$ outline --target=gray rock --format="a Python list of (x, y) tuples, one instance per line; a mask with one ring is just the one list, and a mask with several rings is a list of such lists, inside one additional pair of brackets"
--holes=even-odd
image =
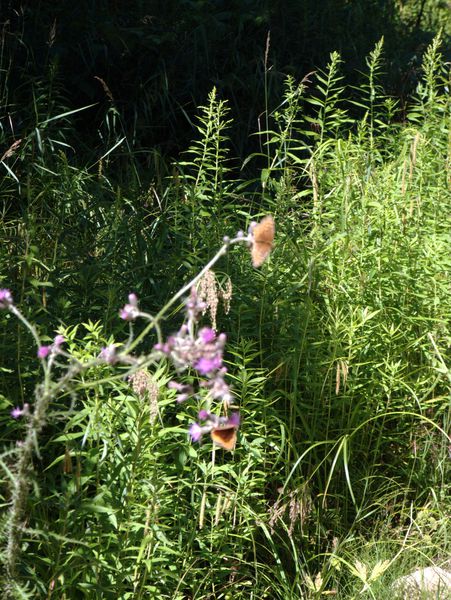
[(408, 575), (398, 578), (394, 584), (394, 589), (399, 592), (403, 593), (402, 600), (423, 600), (427, 598), (433, 600), (451, 600), (451, 572), (445, 570), (439, 567), (434, 566), (416, 570)]

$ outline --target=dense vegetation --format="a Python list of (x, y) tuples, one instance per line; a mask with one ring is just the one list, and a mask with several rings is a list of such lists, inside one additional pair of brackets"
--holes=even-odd
[[(151, 3), (157, 17), (148, 14), (148, 2), (123, 3), (84, 2), (52, 10), (43, 2), (8, 7), (10, 19), (3, 24), (1, 79), (1, 207), (0, 288), (11, 290), (14, 304), (36, 329), (34, 338), (4, 300), (0, 313), (1, 549), (3, 595), (20, 598), (281, 598), (394, 598), (391, 582), (414, 566), (445, 565), (450, 553), (451, 260), (450, 95), (446, 10), (439, 3), (331, 2), (321, 21), (305, 17), (318, 14), (318, 3), (242, 2), (222, 12), (207, 2)], [(229, 313), (220, 302), (216, 330), (227, 333), (225, 362), (242, 421), (234, 453), (191, 442), (186, 432), (200, 407), (196, 397), (178, 405), (169, 383), (177, 375), (171, 362), (151, 355), (159, 331), (136, 321), (132, 353), (144, 357), (139, 381), (127, 365), (97, 359), (103, 348), (127, 343), (130, 327), (117, 314), (131, 290), (137, 294), (142, 310), (155, 315), (213, 256), (224, 241), (269, 212), (275, 217), (277, 233), (272, 257), (258, 270), (252, 267), (248, 249), (237, 244), (214, 266), (217, 297), (233, 282)], [(168, 308), (160, 324), (164, 338), (178, 329), (185, 316), (182, 297)], [(63, 335), (65, 352), (50, 369), (46, 356), (36, 358), (37, 346), (50, 344), (56, 333)], [(34, 431), (29, 413), (12, 419), (11, 410), (30, 404), (30, 415), (49, 389), (49, 399)], [(51, 388), (73, 360), (89, 367), (71, 371), (63, 387)], [(102, 28), (101, 43), (93, 39), (94, 23)], [(20, 461), (30, 449), (32, 465)], [(200, 324), (212, 324), (208, 312)], [(231, 42), (226, 53), (219, 40)], [(433, 37), (439, 23), (446, 28)]]

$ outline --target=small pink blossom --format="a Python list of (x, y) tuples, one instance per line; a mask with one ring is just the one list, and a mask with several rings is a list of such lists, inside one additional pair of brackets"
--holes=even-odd
[(194, 390), (192, 386), (188, 384), (182, 384), (176, 381), (172, 380), (168, 383), (168, 389), (174, 389), (179, 392), (176, 396), (176, 402), (181, 403), (185, 401), (194, 394)]
[(127, 304), (120, 310), (119, 314), (120, 318), (126, 321), (131, 321), (135, 320), (138, 316), (139, 312), (136, 308), (129, 304)]
[(38, 348), (37, 356), (41, 359), (44, 359), (49, 355), (51, 351), (51, 348), (52, 347), (43, 345)]
[(4, 289), (0, 289), (0, 309), (6, 309), (13, 304), (13, 298), (10, 290), (8, 289), (2, 288)]
[(53, 343), (53, 347), (56, 349), (60, 347), (65, 341), (65, 340), (64, 336), (59, 334), (60, 335), (55, 336)]
[(222, 364), (222, 358), (219, 356), (213, 356), (212, 358), (202, 357), (198, 360), (194, 366), (198, 372), (202, 375), (208, 375), (221, 368)]
[(191, 438), (192, 441), (195, 442), (199, 441), (202, 435), (202, 430), (201, 426), (197, 423), (192, 423), (189, 429), (189, 434)]
[(216, 372), (213, 377), (211, 377), (207, 380), (200, 382), (200, 386), (207, 388), (212, 399), (217, 400), (221, 400), (223, 404), (226, 408), (233, 403), (233, 396), (231, 392), (230, 387), (224, 380), (224, 376), (227, 370), (223, 367), (223, 368)]
[(116, 348), (114, 344), (112, 344), (108, 346), (103, 348), (102, 349), (99, 355), (99, 358), (103, 360), (107, 363), (111, 365), (115, 364), (117, 361), (117, 357)]
[(24, 408), (17, 407), (13, 408), (10, 413), (12, 418), (17, 419), (22, 416), (29, 414), (29, 404), (25, 403), (23, 407)]
[(120, 318), (126, 321), (133, 321), (139, 316), (138, 299), (135, 293), (130, 293), (128, 296), (128, 303), (119, 311)]
[(203, 343), (207, 344), (212, 343), (216, 339), (216, 335), (214, 330), (210, 328), (204, 328), (200, 330), (199, 335)]
[(128, 296), (128, 298), (129, 304), (137, 308), (138, 306), (138, 298), (136, 294), (134, 293), (130, 293)]
[(227, 425), (232, 426), (238, 428), (240, 425), (240, 414), (239, 412), (235, 412), (231, 414), (227, 421)]

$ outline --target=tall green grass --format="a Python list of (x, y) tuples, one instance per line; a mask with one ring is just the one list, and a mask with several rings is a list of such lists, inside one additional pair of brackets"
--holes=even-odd
[[(273, 213), (278, 227), (273, 258), (259, 271), (253, 270), (245, 249), (235, 249), (219, 267), (233, 278), (231, 313), (219, 315), (218, 324), (229, 336), (228, 367), (244, 420), (234, 454), (189, 443), (185, 432), (196, 411), (189, 403), (176, 410), (167, 365), (150, 373), (159, 390), (159, 415), (155, 420), (148, 395), (135, 393), (129, 383), (98, 366), (74, 383), (74, 392), (54, 399), (36, 454), (15, 593), (18, 598), (307, 598), (392, 598), (391, 581), (414, 566), (444, 563), (449, 555), (450, 333), (450, 123), (449, 74), (438, 36), (424, 53), (421, 82), (407, 106), (402, 106), (384, 92), (380, 78), (385, 68), (382, 41), (373, 48), (359, 86), (347, 88), (339, 53), (331, 54), (329, 64), (298, 83), (289, 77), (279, 107), (266, 115), (267, 129), (260, 132), (261, 151), (246, 160), (246, 169), (256, 168), (257, 178), (239, 181), (230, 151), (231, 112), (215, 90), (200, 109), (196, 139), (183, 157), (143, 189), (132, 172), (129, 186), (109, 176), (116, 164), (116, 148), (91, 169), (72, 165), (63, 151), (43, 152), (36, 131), (6, 163), (0, 258), (1, 287), (11, 287), (25, 312), (51, 337), (60, 320), (74, 357), (94, 358), (102, 346), (127, 337), (115, 315), (126, 292), (134, 289), (152, 312), (208, 259), (224, 235), (232, 235), (258, 214)], [(12, 406), (31, 399), (38, 376), (31, 340), (1, 312), (2, 396), (2, 505), (6, 516), (23, 425), (8, 416)], [(56, 127), (51, 139), (63, 139), (61, 120), (70, 128), (71, 117), (60, 110), (43, 118)], [(176, 310), (166, 324), (168, 334), (178, 321)], [(101, 156), (114, 146), (118, 138), (110, 139)]]

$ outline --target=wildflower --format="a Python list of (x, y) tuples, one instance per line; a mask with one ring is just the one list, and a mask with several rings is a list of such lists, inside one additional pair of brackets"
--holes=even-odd
[(58, 335), (54, 337), (53, 343), (50, 347), (50, 351), (55, 354), (59, 353), (62, 345), (65, 341), (65, 339), (63, 335)]
[(116, 346), (113, 344), (110, 345), (106, 347), (103, 347), (99, 355), (99, 358), (107, 363), (111, 365), (115, 364), (118, 360), (116, 350)]
[(16, 407), (11, 410), (10, 414), (12, 418), (17, 419), (22, 416), (27, 415), (29, 412), (29, 404), (25, 403), (22, 409), (20, 407)]
[(214, 334), (213, 330), (203, 329), (200, 333), (195, 345), (198, 357), (193, 364), (194, 368), (202, 375), (209, 377), (212, 377), (218, 370), (222, 368), (223, 354), (226, 338), (225, 334), (220, 334), (217, 338)]
[(167, 388), (174, 389), (179, 392), (176, 396), (177, 403), (181, 403), (185, 401), (194, 394), (194, 390), (192, 386), (188, 384), (182, 384), (178, 382), (174, 381), (170, 381)]
[[(232, 403), (232, 396), (230, 388), (224, 379), (227, 370), (223, 365), (223, 354), (227, 336), (223, 333), (217, 335), (213, 327), (205, 327), (200, 329), (196, 337), (193, 333), (193, 323), (188, 321), (180, 329), (176, 334), (171, 336), (163, 343), (159, 343), (154, 346), (154, 350), (166, 356), (171, 360), (179, 373), (193, 367), (205, 379), (200, 381), (198, 385), (207, 389), (209, 397), (213, 400), (221, 400), (226, 411)], [(236, 430), (239, 426), (239, 414), (234, 414), (229, 417), (219, 417), (205, 410), (200, 410), (198, 417), (203, 424), (192, 423), (189, 429), (189, 434), (192, 441), (199, 441), (203, 434), (212, 432), (217, 429), (222, 430), (216, 435), (215, 442), (227, 449), (232, 449), (236, 441)], [(194, 286), (185, 304), (190, 321), (196, 320), (206, 304), (201, 302)], [(168, 383), (168, 388), (176, 390), (176, 399), (178, 404), (197, 394), (192, 385), (173, 380)], [(210, 273), (214, 282), (214, 274)]]
[(158, 403), (159, 387), (148, 371), (143, 369), (132, 374), (128, 378), (132, 386), (133, 391), (141, 398), (147, 397), (149, 402), (149, 419), (151, 424), (154, 423), (158, 415)]
[(228, 425), (226, 426), (232, 426), (236, 428), (240, 427), (240, 413), (238, 412), (233, 412), (227, 420), (226, 424)]
[(161, 353), (166, 355), (168, 357), (171, 351), (171, 345), (170, 340), (174, 338), (170, 337), (168, 339), (166, 343), (158, 343), (154, 345), (154, 350)]
[(139, 315), (138, 300), (136, 294), (132, 293), (128, 295), (128, 303), (119, 311), (120, 318), (126, 321), (132, 321), (136, 319)]
[(203, 315), (208, 310), (210, 314), (210, 318), (213, 329), (217, 329), (217, 324), (216, 320), (219, 301), (216, 279), (214, 272), (211, 270), (207, 270), (200, 280), (199, 285), (199, 299), (204, 303)]
[(179, 371), (183, 371), (191, 365), (196, 353), (194, 346), (194, 342), (189, 334), (188, 327), (183, 324), (179, 331), (176, 335), (168, 337), (164, 344), (155, 344), (154, 349), (164, 354), (172, 360), (176, 369)]
[(190, 367), (194, 367), (203, 375), (207, 375), (214, 372), (222, 366), (222, 355), (226, 337), (223, 333), (218, 338), (212, 329), (205, 328), (200, 331), (198, 336), (195, 340), (190, 333), (188, 326), (186, 324), (182, 326), (177, 334), (168, 338), (164, 344), (160, 343), (154, 346), (155, 350), (161, 352), (170, 358), (178, 371), (182, 371)]
[(192, 441), (195, 442), (199, 441), (203, 433), (202, 427), (197, 423), (195, 422), (196, 423), (192, 423), (189, 429), (189, 435)]
[(15, 407), (15, 408), (11, 410), (11, 417), (15, 419), (19, 418), (23, 414), (23, 410), (21, 408), (17, 407)]
[(202, 381), (200, 385), (203, 387), (208, 388), (210, 396), (214, 400), (222, 400), (225, 410), (231, 405), (233, 401), (233, 397), (229, 385), (225, 382), (224, 377), (226, 371), (225, 367), (216, 372), (214, 376), (209, 379), (205, 381)]
[(130, 293), (128, 297), (128, 300), (130, 304), (136, 307), (138, 306), (138, 299), (136, 294), (134, 293)]
[(200, 330), (199, 335), (199, 336), (204, 343), (210, 343), (214, 341), (216, 337), (215, 331), (213, 329), (209, 328), (204, 328)]
[(54, 349), (58, 349), (65, 341), (65, 339), (63, 335), (56, 335), (53, 342), (53, 347)]
[[(171, 359), (174, 365), (179, 372), (183, 371), (191, 367), (196, 369), (200, 375), (204, 376), (208, 380), (200, 382), (200, 386), (209, 388), (212, 399), (222, 399), (226, 409), (231, 404), (232, 398), (229, 387), (224, 380), (226, 369), (223, 365), (223, 352), (226, 340), (226, 336), (222, 333), (217, 336), (212, 328), (202, 328), (196, 338), (193, 337), (188, 326), (184, 324), (176, 335), (169, 337), (166, 342), (155, 345), (154, 349), (164, 354)], [(186, 385), (173, 381), (169, 383), (169, 387), (177, 391), (177, 402), (183, 402), (195, 393), (191, 385)]]
[(48, 346), (43, 345), (38, 348), (37, 356), (41, 359), (44, 359), (50, 354), (51, 350), (51, 346), (46, 345)]
[(201, 357), (194, 366), (198, 372), (202, 375), (208, 376), (208, 375), (221, 368), (222, 364), (222, 357), (217, 355), (210, 358), (205, 357)]
[(186, 301), (185, 305), (189, 320), (197, 320), (198, 316), (206, 310), (206, 305), (198, 295), (195, 287), (193, 286), (191, 289), (190, 295)]
[(4, 289), (0, 289), (0, 309), (6, 309), (13, 304), (13, 300), (12, 295), (10, 290), (8, 289), (2, 288)]

